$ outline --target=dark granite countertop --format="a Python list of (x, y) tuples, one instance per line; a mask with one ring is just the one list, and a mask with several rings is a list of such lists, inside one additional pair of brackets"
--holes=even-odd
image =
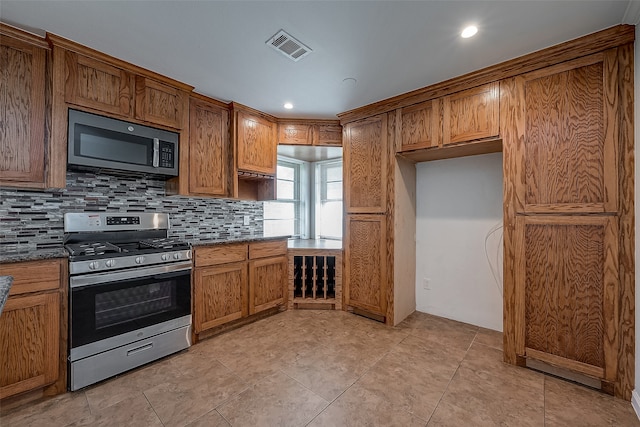
[(281, 236), (265, 236), (257, 235), (255, 236), (242, 236), (236, 237), (214, 238), (209, 238), (187, 239), (185, 240), (194, 247), (220, 244), (231, 243), (246, 243), (263, 241), (278, 240), (285, 240), (291, 237), (287, 235)]
[(61, 246), (60, 247), (39, 249), (31, 248), (20, 248), (13, 250), (0, 250), (0, 263), (6, 263), (49, 259), (60, 258), (67, 258), (69, 253)]

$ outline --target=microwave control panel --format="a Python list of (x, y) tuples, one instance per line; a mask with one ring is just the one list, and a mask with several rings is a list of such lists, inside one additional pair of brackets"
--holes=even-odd
[(160, 141), (160, 167), (167, 168), (173, 168), (175, 159), (175, 144), (168, 142)]

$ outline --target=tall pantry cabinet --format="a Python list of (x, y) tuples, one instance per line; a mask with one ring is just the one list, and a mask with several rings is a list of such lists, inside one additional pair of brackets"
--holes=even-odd
[(600, 382), (601, 389), (623, 396), (632, 382), (628, 346), (633, 340), (633, 311), (629, 309), (629, 302), (633, 297), (633, 280), (629, 275), (633, 270), (632, 232), (633, 228), (633, 142), (630, 116), (632, 108), (632, 45), (625, 45), (501, 81), (501, 134), (503, 138), (505, 177), (505, 359), (525, 366), (540, 362), (555, 369), (568, 370)]
[[(385, 113), (346, 124), (343, 131), (343, 146), (345, 222), (344, 242), (345, 258), (343, 277), (344, 303), (347, 309), (385, 322), (390, 325), (397, 324), (415, 309), (415, 268), (404, 268), (415, 264), (415, 167), (411, 162), (395, 157), (396, 126), (395, 113)], [(401, 245), (394, 245), (400, 237)], [(412, 241), (406, 242), (407, 234)], [(396, 225), (401, 221), (402, 227)]]

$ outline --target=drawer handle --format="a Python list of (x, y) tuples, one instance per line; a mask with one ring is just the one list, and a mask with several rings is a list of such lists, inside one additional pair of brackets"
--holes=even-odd
[(144, 351), (153, 347), (153, 343), (151, 342), (147, 344), (141, 346), (127, 351), (127, 356), (130, 356), (138, 353)]

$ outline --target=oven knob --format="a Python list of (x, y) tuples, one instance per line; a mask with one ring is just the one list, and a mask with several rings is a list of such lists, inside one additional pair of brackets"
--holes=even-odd
[(178, 252), (179, 253), (174, 253), (173, 256), (173, 258), (177, 260), (181, 258), (181, 254)]
[(161, 259), (164, 261), (166, 261), (170, 259), (170, 255), (168, 254), (162, 254)]
[(135, 258), (135, 263), (138, 264), (142, 264), (144, 262), (144, 258), (143, 256), (139, 256)]
[(99, 265), (98, 262), (90, 262), (88, 266), (90, 270), (94, 270), (97, 269)]
[(115, 260), (111, 259), (105, 262), (106, 267), (114, 267), (115, 265)]

